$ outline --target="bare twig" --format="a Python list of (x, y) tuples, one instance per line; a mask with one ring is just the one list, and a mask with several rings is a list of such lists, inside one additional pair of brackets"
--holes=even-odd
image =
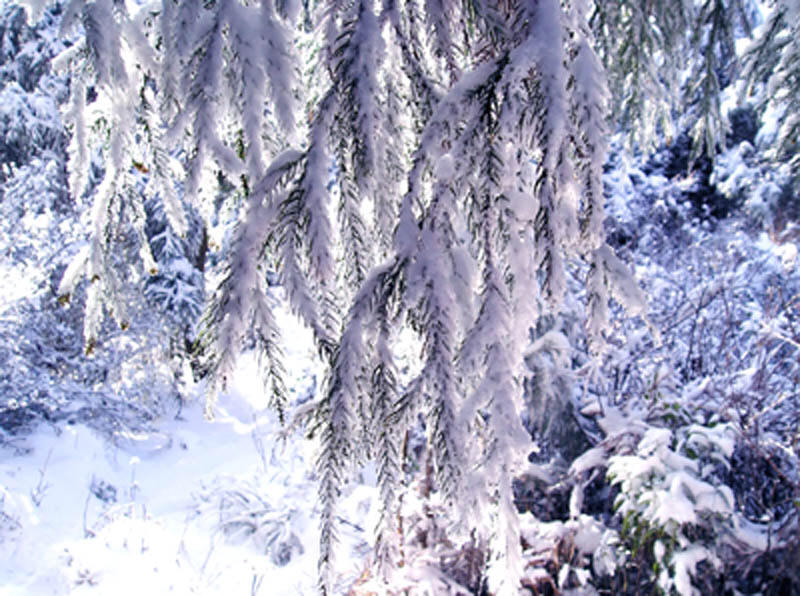
[(33, 503), (38, 507), (40, 506), (46, 492), (50, 485), (44, 481), (44, 478), (49, 461), (53, 451), (53, 449), (51, 448), (42, 466), (39, 470), (39, 480), (36, 487), (33, 488), (30, 493)]

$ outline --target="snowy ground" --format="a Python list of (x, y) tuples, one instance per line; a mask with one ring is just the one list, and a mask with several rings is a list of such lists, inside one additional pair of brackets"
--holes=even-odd
[[(23, 443), (28, 453), (0, 452), (0, 593), (9, 596), (50, 596), (64, 594), (226, 594), (313, 594), (316, 580), (317, 539), (316, 487), (311, 474), (314, 446), (297, 433), (283, 433), (273, 414), (265, 409), (254, 359), (244, 356), (230, 390), (219, 398), (216, 420), (209, 422), (202, 415), (202, 396), (184, 407), (178, 419), (164, 421), (156, 434), (138, 437), (119, 437), (112, 444), (82, 425), (55, 428), (44, 425)], [(360, 485), (343, 503), (343, 540), (337, 565), (345, 586), (360, 574), (367, 545), (373, 489)], [(313, 391), (319, 375), (305, 331), (285, 315), (286, 337), (292, 340), (286, 359), (295, 378), (293, 389), (299, 396)]]

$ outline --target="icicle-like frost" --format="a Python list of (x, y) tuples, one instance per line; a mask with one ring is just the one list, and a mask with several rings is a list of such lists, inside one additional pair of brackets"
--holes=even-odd
[[(179, 100), (180, 59), (169, 60), (162, 56), (159, 66), (155, 71), (159, 76), (159, 104), (160, 112), (167, 121), (171, 120), (178, 108), (177, 104)], [(176, 2), (172, 0), (161, 0), (161, 12), (158, 24), (165, 55), (181, 56), (179, 50), (176, 46), (176, 38), (179, 29), (178, 14), (178, 8)]]
[(319, 496), (322, 506), (320, 548), (320, 587), (323, 594), (332, 594), (332, 579), (334, 566), (335, 522), (335, 505), (356, 454), (354, 440), (354, 409), (351, 401), (355, 395), (361, 395), (362, 364), (365, 359), (363, 333), (359, 318), (350, 318), (333, 361), (327, 391), (322, 405), (323, 425), (321, 440), (321, 451), (317, 463), (320, 480)]
[(298, 260), (298, 251), (300, 247), (291, 241), (284, 240), (281, 244), (281, 250), (279, 254), (281, 269), (281, 281), (285, 288), (292, 308), (292, 312), (298, 316), (318, 334), (321, 329), (317, 303), (309, 286), (306, 282), (304, 273)]
[(377, 536), (375, 557), (378, 564), (380, 574), (386, 583), (397, 561), (399, 547), (395, 507), (396, 493), (402, 477), (397, 433), (393, 432), (393, 415), (398, 397), (394, 360), (389, 343), (390, 329), (386, 314), (382, 312), (379, 321), (379, 333), (376, 348), (378, 363), (372, 372), (373, 414), (374, 418), (372, 433), (375, 438), (375, 455), (378, 466), (378, 480), (382, 506), (380, 519), (376, 531)]
[[(490, 586), (496, 593), (514, 594), (524, 573), (521, 551), (518, 516), (514, 502), (511, 478), (525, 460), (530, 444), (530, 439), (521, 422), (522, 398), (521, 386), (515, 381), (522, 360), (520, 334), (515, 332), (511, 304), (506, 294), (506, 285), (499, 275), (493, 261), (493, 248), (489, 245), (484, 275), (483, 304), (477, 321), (468, 338), (479, 345), (489, 345), (485, 360), (484, 380), (474, 395), (488, 399), (489, 425), (489, 439), (488, 452), (484, 465), (473, 473), (486, 476), (487, 484), (497, 490), (499, 505), (496, 511), (497, 519), (493, 524), (492, 551), (488, 574)], [(467, 422), (478, 416), (478, 402), (473, 398), (464, 408), (464, 415)]]
[(603, 259), (596, 255), (591, 263), (586, 285), (588, 315), (586, 325), (586, 329), (592, 351), (596, 353), (602, 351), (602, 332), (608, 328), (610, 316), (608, 304), (608, 287), (605, 276)]
[(491, 551), (487, 572), (487, 581), (494, 594), (501, 596), (516, 596), (519, 592), (520, 581), (525, 575), (525, 565), (522, 556), (522, 548), (520, 540), (520, 527), (518, 513), (514, 502), (512, 486), (513, 478), (504, 465), (503, 472), (499, 479), (499, 490), (498, 519), (495, 523), (495, 532), (490, 545)]
[(265, 249), (279, 222), (279, 209), (285, 199), (286, 191), (282, 189), (295, 174), (302, 157), (299, 151), (286, 151), (275, 159), (266, 173), (249, 195), (247, 209), (237, 226), (228, 261), (226, 275), (210, 305), (206, 317), (205, 333), (212, 336), (212, 377), (215, 382), (210, 384), (206, 407), (207, 414), (211, 415), (216, 394), (216, 382), (224, 385), (233, 368), (236, 358), (248, 333), (254, 333), (264, 386), (280, 416), (284, 415), (287, 397), (283, 381), (283, 358), (278, 341), (280, 335), (267, 298)]
[(121, 40), (120, 31), (109, 0), (100, 0), (85, 4), (82, 21), (85, 33), (85, 40), (94, 72), (99, 84), (112, 88), (120, 86), (124, 88), (127, 81), (127, 75), (121, 54)]
[(538, 106), (534, 106), (532, 139), (542, 153), (535, 192), (540, 205), (536, 220), (536, 252), (540, 260), (540, 267), (545, 271), (544, 282), (545, 293), (554, 309), (559, 306), (566, 291), (566, 278), (562, 253), (575, 237), (570, 231), (574, 223), (575, 202), (570, 159), (566, 148), (569, 129), (569, 105), (566, 88), (569, 76), (565, 67), (563, 13), (558, 0), (543, 0), (531, 8), (529, 31), (524, 42), (511, 52), (509, 62), (510, 88), (518, 87), (518, 78), (526, 76), (532, 63), (536, 69), (538, 77)]
[[(121, 36), (126, 47), (133, 55), (129, 59), (135, 62), (142, 71), (149, 73), (157, 73), (159, 68), (157, 51), (151, 45), (146, 35), (146, 28), (145, 21), (151, 16), (144, 10), (139, 10), (133, 15), (129, 15), (124, 5), (117, 4), (115, 8), (123, 13), (121, 25)], [(171, 4), (170, 2), (166, 2), (162, 4)]]
[(458, 4), (449, 0), (425, 0), (425, 8), (431, 30), (435, 57), (442, 59), (449, 74), (451, 82), (457, 80), (460, 73), (460, 69), (456, 57), (457, 48), (454, 42), (450, 24), (453, 19), (453, 13), (459, 10)]
[(389, 70), (384, 81), (386, 103), (384, 124), (381, 133), (385, 139), (384, 154), (378, 161), (379, 169), (377, 176), (374, 215), (376, 236), (384, 255), (390, 254), (397, 218), (397, 197), (402, 195), (401, 187), (406, 168), (405, 159), (405, 148), (407, 144), (402, 119), (404, 114), (403, 103), (398, 86), (398, 81)]
[(147, 217), (145, 211), (141, 195), (133, 190), (134, 184), (130, 182), (125, 184), (125, 192), (124, 196), (131, 212), (132, 225), (138, 237), (139, 243), (139, 256), (145, 271), (154, 276), (158, 271), (158, 267), (152, 253), (147, 235), (145, 229)]
[(425, 360), (422, 376), (432, 403), (430, 415), (430, 441), (434, 449), (434, 462), (438, 479), (446, 499), (452, 502), (460, 496), (462, 471), (460, 445), (464, 444), (464, 437), (457, 423), (458, 401), (458, 390), (454, 364), (454, 354), (456, 339), (453, 317), (455, 298), (448, 280), (450, 276), (445, 269), (446, 257), (435, 227), (432, 223), (424, 228), (421, 239), (419, 259), (426, 290), (424, 310), (425, 336), (424, 340)]
[(541, 167), (549, 172), (556, 172), (558, 159), (565, 142), (568, 124), (568, 103), (566, 91), (568, 75), (564, 65), (564, 46), (563, 13), (558, 0), (539, 0), (531, 18), (531, 28), (526, 42), (513, 52), (511, 57), (512, 67), (519, 61), (526, 65), (532, 55), (541, 78), (542, 93), (545, 103), (542, 131), (542, 138), (546, 141), (542, 148), (543, 158)]
[(84, 316), (84, 350), (87, 355), (91, 355), (94, 349), (102, 321), (103, 314), (102, 305), (102, 283), (98, 276), (91, 279), (86, 292), (86, 304)]
[[(231, 258), (228, 264), (228, 270), (219, 295), (212, 304), (211, 316), (215, 324), (213, 349), (215, 356), (212, 373), (216, 381), (225, 385), (233, 369), (235, 358), (241, 348), (253, 312), (260, 312), (259, 302), (262, 300), (263, 284), (260, 278), (263, 274), (258, 266), (260, 262), (259, 256), (269, 228), (270, 211), (263, 205), (262, 197), (258, 196), (251, 201), (233, 244)], [(216, 388), (213, 383), (207, 395), (206, 411), (207, 417), (212, 417)], [(262, 314), (259, 322), (273, 326), (262, 331), (269, 337), (273, 333), (274, 322)]]
[(372, 178), (376, 172), (376, 160), (383, 155), (381, 129), (381, 110), (377, 103), (379, 91), (378, 70), (384, 58), (385, 46), (377, 19), (372, 8), (373, 0), (359, 0), (350, 30), (346, 32), (336, 53), (340, 55), (334, 67), (334, 77), (339, 86), (340, 103), (347, 112), (346, 116), (351, 120), (352, 166), (353, 179), (361, 192), (370, 192), (374, 185)]
[(188, 84), (188, 95), (191, 100), (186, 109), (187, 113), (193, 115), (191, 127), (194, 152), (189, 163), (186, 184), (186, 196), (190, 203), (198, 204), (201, 190), (207, 196), (214, 187), (208, 168), (211, 159), (216, 160), (223, 169), (231, 175), (238, 175), (241, 170), (241, 163), (235, 153), (225, 145), (219, 136), (219, 121), (224, 112), (220, 105), (222, 92), (221, 77), (224, 60), (224, 30), (231, 4), (227, 1), (219, 4), (212, 22), (202, 37), (202, 46), (195, 51), (194, 59), (196, 63), (194, 76)]
[(164, 129), (157, 115), (151, 108), (151, 104), (147, 104), (143, 107), (142, 116), (146, 123), (146, 133), (149, 137), (150, 151), (150, 177), (147, 190), (154, 195), (157, 191), (161, 195), (164, 207), (164, 211), (171, 228), (180, 236), (184, 236), (189, 228), (182, 203), (175, 188), (174, 179), (174, 173), (176, 169), (171, 166), (172, 160), (165, 143)]
[(319, 283), (327, 283), (335, 278), (335, 272), (333, 244), (333, 234), (330, 215), (328, 184), (330, 173), (330, 157), (327, 150), (328, 137), (327, 130), (327, 111), (321, 113), (311, 132), (311, 141), (307, 157), (306, 167), (301, 184), (301, 189), (305, 196), (304, 211), (308, 221), (308, 240), (311, 271)]

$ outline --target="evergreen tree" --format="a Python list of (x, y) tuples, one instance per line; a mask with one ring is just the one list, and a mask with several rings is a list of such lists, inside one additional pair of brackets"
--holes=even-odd
[[(489, 579), (494, 592), (515, 594), (523, 571), (518, 520), (510, 483), (531, 448), (521, 420), (523, 351), (531, 328), (544, 315), (558, 313), (568, 295), (568, 261), (586, 261), (587, 329), (595, 352), (602, 350), (610, 295), (636, 314), (644, 314), (644, 296), (605, 240), (601, 175), (606, 156), (609, 108), (633, 130), (642, 122), (642, 144), (671, 126), (674, 101), (680, 92), (696, 101), (694, 136), (712, 153), (725, 124), (716, 96), (736, 25), (749, 25), (742, 0), (695, 2), (552, 0), (333, 0), (301, 3), (297, 0), (162, 0), (134, 13), (115, 0), (70, 0), (63, 9), (62, 31), (81, 34), (55, 61), (72, 75), (66, 120), (70, 128), (70, 190), (77, 197), (87, 193), (91, 152), (101, 150), (105, 172), (93, 195), (91, 243), (61, 282), (67, 293), (83, 275), (88, 281), (85, 345), (94, 346), (105, 309), (123, 323), (127, 316), (115, 263), (114, 231), (123, 223), (136, 233), (144, 271), (157, 274), (168, 236), (148, 234), (146, 196), (157, 197), (176, 240), (190, 233), (188, 212), (214, 213), (218, 176), (234, 181), (242, 206), (231, 239), (221, 283), (211, 295), (205, 319), (212, 392), (232, 373), (235, 356), (252, 335), (262, 358), (266, 388), (280, 413), (285, 407), (279, 333), (266, 296), (266, 270), (276, 266), (294, 312), (312, 329), (321, 356), (329, 363), (329, 373), (315, 418), (322, 445), (318, 466), (322, 512), (321, 590), (331, 593), (336, 500), (356, 465), (376, 460), (383, 506), (378, 553), (384, 570), (393, 567), (397, 487), (403, 482), (401, 452), (404, 435), (421, 416), (427, 429), (434, 487), (462, 521), (480, 519), (478, 530), (490, 544)], [(787, 34), (797, 23), (796, 1), (779, 3), (748, 69), (754, 83), (767, 82), (796, 101), (796, 51)], [(410, 328), (421, 344), (413, 376), (400, 380), (397, 370), (399, 333)], [(796, 142), (796, 118), (783, 127), (784, 147)], [(685, 86), (681, 53), (688, 52), (695, 77)], [(31, 18), (37, 19), (46, 0), (29, 0)], [(146, 193), (140, 191), (137, 172), (148, 174)], [(173, 175), (180, 166), (185, 172), (180, 189)]]

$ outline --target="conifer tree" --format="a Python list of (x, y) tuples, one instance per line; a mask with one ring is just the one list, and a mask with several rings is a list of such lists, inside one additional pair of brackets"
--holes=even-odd
[[(76, 196), (86, 192), (91, 151), (102, 150), (105, 172), (93, 196), (92, 245), (66, 273), (61, 290), (68, 293), (83, 276), (88, 280), (86, 343), (92, 346), (105, 310), (123, 318), (126, 306), (117, 299), (118, 277), (109, 254), (114, 221), (123, 217), (139, 232), (143, 270), (158, 272), (145, 227), (147, 209), (134, 172), (148, 172), (146, 195), (157, 197), (176, 236), (187, 234), (187, 212), (213, 213), (219, 176), (235, 182), (242, 206), (226, 252), (223, 280), (209, 294), (204, 336), (212, 374), (210, 396), (233, 373), (235, 357), (252, 335), (262, 360), (266, 390), (282, 416), (287, 405), (279, 332), (266, 295), (266, 270), (276, 266), (293, 311), (309, 326), (329, 371), (315, 418), (322, 446), (317, 465), (322, 513), (320, 589), (331, 594), (337, 499), (355, 467), (375, 459), (383, 508), (377, 553), (385, 570), (394, 566), (396, 494), (403, 481), (401, 455), (403, 435), (420, 417), (425, 421), (436, 489), (462, 519), (481, 519), (477, 529), (490, 544), (489, 579), (495, 593), (515, 594), (523, 572), (518, 521), (511, 485), (529, 450), (529, 437), (522, 425), (522, 355), (530, 328), (542, 316), (559, 312), (567, 294), (567, 262), (586, 262), (587, 330), (595, 350), (601, 350), (611, 295), (636, 315), (644, 312), (644, 296), (604, 239), (602, 172), (610, 129), (609, 110), (634, 130), (642, 122), (640, 144), (672, 126), (671, 104), (679, 92), (697, 96), (705, 148), (712, 152), (724, 120), (715, 104), (720, 56), (729, 50), (740, 0), (679, 1), (487, 0), (157, 0), (132, 13), (117, 0), (71, 0), (64, 5), (63, 33), (81, 33), (55, 62), (72, 73), (71, 96), (65, 119), (71, 129), (70, 188)], [(796, 1), (780, 1), (748, 71), (753, 82), (796, 91), (796, 45), (785, 36), (798, 23)], [(410, 328), (421, 344), (415, 374), (400, 381), (397, 334)], [(690, 52), (698, 74), (694, 85), (681, 86), (681, 51)], [(789, 119), (782, 134), (784, 145), (797, 142), (797, 121)], [(34, 20), (47, 0), (28, 0)]]

